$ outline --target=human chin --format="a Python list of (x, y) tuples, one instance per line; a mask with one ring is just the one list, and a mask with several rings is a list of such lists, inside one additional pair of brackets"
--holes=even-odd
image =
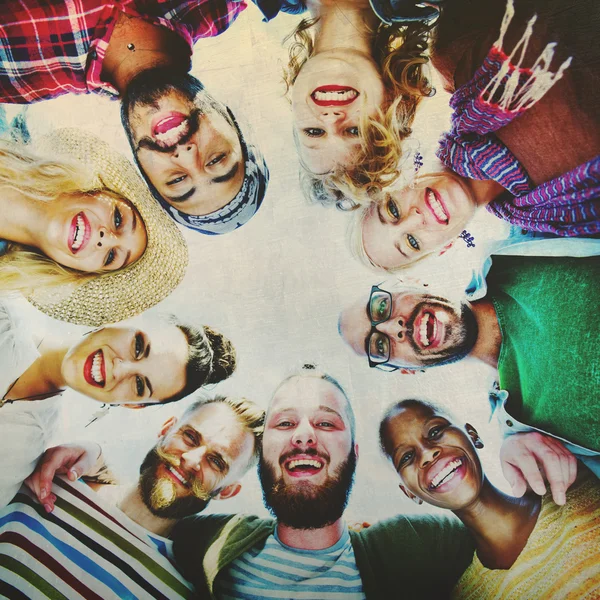
[(178, 519), (203, 511), (211, 499), (200, 498), (189, 492), (182, 494), (181, 489), (184, 485), (163, 472), (171, 466), (162, 458), (157, 446), (149, 451), (140, 467), (140, 475), (138, 486), (144, 503), (151, 513), (161, 518)]
[(333, 523), (341, 517), (345, 509), (349, 496), (352, 487), (356, 465), (356, 454), (353, 447), (348, 457), (323, 483), (317, 484), (302, 478), (286, 483), (283, 476), (278, 477), (272, 464), (262, 458), (259, 464), (259, 474), (265, 505), (280, 522), (296, 529), (316, 529), (324, 527)]

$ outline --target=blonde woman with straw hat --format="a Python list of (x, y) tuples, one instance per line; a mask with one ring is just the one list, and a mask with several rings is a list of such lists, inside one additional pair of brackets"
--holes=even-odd
[(75, 323), (95, 326), (119, 321), (140, 313), (165, 298), (183, 278), (188, 259), (185, 241), (175, 225), (153, 197), (131, 163), (105, 143), (89, 133), (73, 129), (61, 129), (39, 140), (34, 151), (28, 147), (7, 141), (0, 142), (0, 208), (3, 215), (0, 228), (0, 291), (20, 291), (39, 309), (55, 318)]

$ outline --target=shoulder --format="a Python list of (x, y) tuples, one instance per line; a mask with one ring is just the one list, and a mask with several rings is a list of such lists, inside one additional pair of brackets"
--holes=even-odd
[(399, 516), (385, 520), (357, 533), (350, 533), (357, 563), (365, 589), (372, 598), (389, 598), (393, 590), (397, 590), (401, 580), (404, 598), (435, 598), (446, 597), (472, 559), (474, 544), (469, 533), (459, 520), (454, 517), (428, 515), (422, 516)]
[(274, 520), (270, 519), (262, 519), (256, 516), (240, 515), (198, 515), (185, 518), (176, 525), (170, 536), (173, 542), (173, 551), (175, 558), (183, 573), (192, 581), (194, 575), (198, 575), (198, 565), (202, 564), (206, 555), (213, 544), (218, 541), (223, 542), (219, 547), (219, 554), (225, 556), (230, 550), (235, 553), (235, 548), (245, 546), (248, 540), (268, 535), (273, 529)]

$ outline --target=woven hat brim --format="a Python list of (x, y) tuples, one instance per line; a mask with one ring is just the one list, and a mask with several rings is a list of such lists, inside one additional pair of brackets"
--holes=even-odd
[(177, 226), (154, 198), (134, 166), (126, 157), (92, 134), (78, 129), (68, 128), (58, 130), (36, 141), (36, 151), (54, 157), (61, 155), (80, 163), (93, 174), (93, 185), (112, 190), (131, 202), (137, 209), (144, 222), (147, 234), (147, 247), (141, 258), (132, 265), (114, 272), (104, 274), (78, 285), (67, 285), (35, 290), (28, 298), (36, 307), (53, 318), (81, 325), (98, 326), (108, 323), (114, 323), (134, 316), (157, 304), (171, 293), (184, 277), (188, 261), (188, 249), (184, 238)]

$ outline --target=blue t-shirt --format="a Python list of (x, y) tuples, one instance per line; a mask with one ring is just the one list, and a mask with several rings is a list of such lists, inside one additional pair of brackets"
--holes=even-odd
[(320, 550), (303, 550), (289, 547), (280, 541), (276, 531), (268, 537), (264, 546), (252, 548), (244, 553), (230, 564), (219, 577), (215, 583), (216, 596), (221, 600), (244, 600), (301, 598), (305, 600), (364, 600), (365, 596), (348, 530), (344, 527), (344, 533), (338, 542), (331, 547)]

